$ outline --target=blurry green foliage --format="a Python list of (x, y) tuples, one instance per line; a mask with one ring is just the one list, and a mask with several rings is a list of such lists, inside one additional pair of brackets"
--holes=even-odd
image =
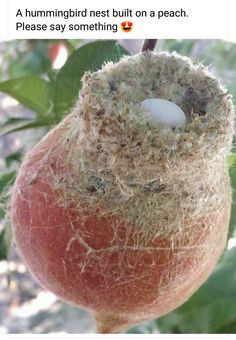
[(0, 175), (0, 218), (3, 222), (3, 227), (0, 233), (0, 260), (4, 259), (8, 258), (7, 257), (11, 242), (11, 229), (7, 211), (7, 204), (9, 197), (9, 189), (10, 185), (14, 182), (16, 174), (15, 171), (10, 171)]
[(10, 249), (12, 239), (11, 226), (10, 220), (6, 218), (5, 217), (4, 223), (4, 227), (0, 234), (0, 261), (2, 260), (6, 260), (8, 257), (9, 247)]
[(234, 153), (233, 153), (228, 156), (228, 160), (229, 172), (231, 181), (232, 191), (232, 206), (230, 222), (229, 229), (229, 237), (232, 237), (234, 233), (236, 226), (236, 154)]
[(40, 127), (44, 126), (49, 127), (60, 121), (63, 116), (68, 112), (75, 102), (81, 85), (81, 78), (85, 72), (89, 70), (94, 71), (98, 69), (107, 61), (117, 61), (124, 55), (129, 53), (113, 40), (110, 41), (100, 41), (89, 43), (79, 48), (72, 53), (63, 67), (58, 72), (50, 70), (47, 75), (47, 80), (37, 76), (27, 76), (11, 79), (4, 82), (0, 83), (0, 91), (4, 92), (12, 96), (29, 109), (34, 111), (36, 115), (35, 119), (17, 118), (11, 118), (4, 123), (0, 128), (0, 135), (21, 130), (27, 128)]
[(187, 40), (183, 40), (167, 39), (169, 40), (164, 40), (163, 45), (164, 49), (168, 50), (169, 51), (175, 51), (180, 54), (189, 56), (190, 54), (194, 44), (194, 40), (190, 40), (186, 39)]
[(51, 67), (51, 62), (48, 53), (48, 46), (53, 42), (50, 40), (19, 40), (17, 41), (10, 41), (5, 43), (6, 47), (3, 51), (3, 59), (8, 61), (7, 72), (9, 78), (14, 78), (29, 75), (39, 75), (48, 71)]

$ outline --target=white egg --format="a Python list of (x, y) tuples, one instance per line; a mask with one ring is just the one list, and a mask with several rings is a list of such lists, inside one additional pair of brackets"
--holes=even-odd
[(186, 118), (185, 114), (179, 106), (172, 102), (165, 99), (155, 98), (149, 98), (142, 101), (141, 105), (144, 109), (150, 113), (150, 116), (155, 124), (158, 126), (162, 126), (171, 128), (175, 128), (183, 126), (186, 122)]

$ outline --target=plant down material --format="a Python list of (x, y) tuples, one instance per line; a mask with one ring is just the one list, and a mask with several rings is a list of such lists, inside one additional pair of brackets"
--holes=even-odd
[[(108, 63), (102, 70), (84, 75), (82, 89), (74, 109), (62, 122), (44, 137), (26, 157), (19, 172), (12, 194), (12, 217), (16, 243), (29, 268), (42, 285), (65, 300), (90, 310), (95, 315), (99, 332), (118, 332), (144, 320), (166, 314), (186, 301), (208, 277), (222, 253), (226, 243), (231, 201), (230, 183), (225, 160), (232, 141), (234, 112), (231, 97), (216, 78), (201, 65), (193, 65), (189, 59), (173, 54), (146, 52), (133, 57), (126, 57), (116, 64)], [(163, 98), (175, 103), (183, 110), (187, 118), (185, 126), (175, 129), (159, 127), (154, 124), (140, 104), (145, 98)]]

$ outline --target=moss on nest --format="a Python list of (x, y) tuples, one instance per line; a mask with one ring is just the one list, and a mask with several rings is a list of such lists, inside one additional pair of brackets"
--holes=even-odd
[[(116, 64), (109, 63), (95, 73), (86, 73), (83, 78), (83, 84), (78, 101), (72, 113), (69, 132), (65, 137), (68, 148), (68, 154), (64, 165), (70, 169), (70, 176), (57, 175), (54, 185), (60, 192), (60, 204), (65, 205), (71, 204), (84, 211), (96, 212), (97, 216), (112, 215), (118, 216), (118, 220), (136, 226), (138, 232), (146, 240), (155, 236), (169, 236), (183, 231), (182, 229), (209, 214), (218, 211), (223, 206), (229, 190), (229, 179), (225, 163), (225, 159), (232, 142), (234, 112), (231, 97), (214, 76), (202, 65), (193, 65), (191, 61), (176, 54), (161, 53), (161, 54), (147, 52), (131, 57), (126, 57)], [(154, 97), (167, 99), (179, 105), (186, 114), (187, 123), (183, 128), (169, 129), (154, 125), (140, 104), (145, 98)], [(185, 229), (185, 236), (189, 234)]]

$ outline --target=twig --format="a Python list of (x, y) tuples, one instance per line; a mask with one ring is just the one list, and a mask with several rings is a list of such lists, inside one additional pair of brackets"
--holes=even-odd
[(145, 39), (142, 46), (141, 50), (142, 52), (147, 51), (153, 51), (155, 47), (158, 40), (159, 39)]

